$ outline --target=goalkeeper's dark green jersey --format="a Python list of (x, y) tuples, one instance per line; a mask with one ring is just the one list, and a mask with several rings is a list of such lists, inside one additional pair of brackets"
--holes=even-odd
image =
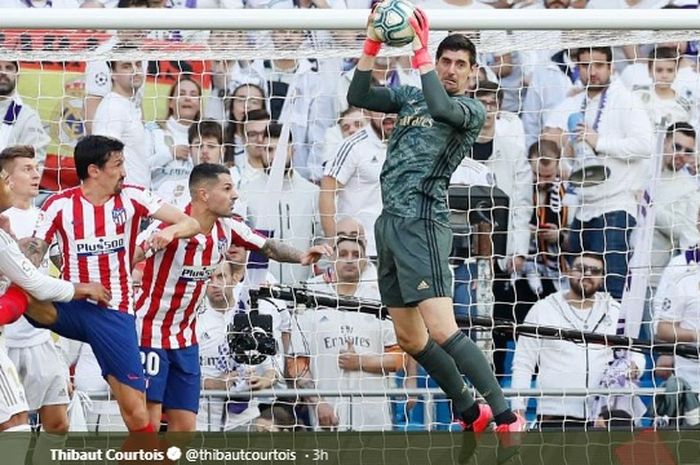
[[(381, 174), (381, 187), (384, 212), (401, 217), (427, 219), (447, 224), (449, 220), (446, 196), (451, 175), (469, 152), (484, 123), (485, 109), (479, 101), (463, 95), (449, 98), (434, 72), (422, 75), (423, 89), (432, 96), (440, 94), (429, 102), (433, 105), (435, 100), (443, 105), (430, 109), (423, 91), (414, 87), (404, 86), (392, 89), (369, 87), (369, 72), (356, 71), (347, 99), (371, 110), (398, 114), (396, 125), (388, 143), (387, 155)], [(361, 97), (353, 93), (365, 88), (370, 90)]]

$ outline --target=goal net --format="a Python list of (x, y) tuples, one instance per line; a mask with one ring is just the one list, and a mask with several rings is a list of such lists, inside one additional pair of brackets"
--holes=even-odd
[[(425, 371), (400, 350), (391, 320), (356, 311), (379, 300), (373, 223), (381, 208), (379, 176), (390, 131), (403, 124), (402, 118), (348, 108), (346, 96), (364, 38), (362, 14), (333, 11), (309, 15), (314, 27), (299, 26), (301, 15), (291, 11), (292, 28), (281, 14), (254, 13), (260, 26), (210, 30), (164, 26), (158, 13), (149, 10), (155, 30), (136, 30), (126, 21), (121, 28), (105, 19), (109, 13), (99, 10), (95, 27), (71, 27), (69, 22), (0, 30), (0, 108), (5, 116), (0, 145), (33, 144), (43, 161), (41, 188), (45, 194), (78, 185), (71, 153), (78, 139), (93, 131), (120, 136), (144, 170), (133, 176), (176, 205), (187, 204), (187, 177), (193, 165), (206, 160), (229, 166), (240, 195), (236, 210), (251, 226), (302, 250), (326, 240), (336, 253), (312, 268), (275, 263), (255, 254), (231, 259), (222, 285), (208, 293), (198, 317), (203, 386), (198, 423), (200, 431), (332, 426), (340, 430), (447, 430), (455, 428), (450, 404)], [(479, 68), (469, 88), (490, 114), (469, 158), (452, 178), (454, 309), (460, 325), (485, 351), (514, 408), (551, 426), (563, 420), (604, 427), (614, 423), (637, 427), (660, 423), (663, 386), (671, 373), (684, 380), (689, 399), (700, 389), (700, 369), (696, 347), (700, 326), (697, 262), (699, 193), (697, 140), (699, 89), (697, 30), (668, 30), (652, 21), (637, 30), (557, 29), (550, 25), (512, 30), (479, 27), (479, 13), (469, 17), (429, 11), (439, 19), (431, 38), (432, 51), (450, 31), (463, 31), (477, 44)], [(238, 361), (229, 332), (244, 334), (256, 325), (234, 324), (233, 314), (252, 305), (273, 317), (269, 332), (278, 353), (251, 365), (245, 337), (239, 338)], [(377, 86), (421, 86), (420, 76), (410, 68), (410, 48), (383, 48), (371, 77)], [(75, 386), (93, 396), (86, 421), (111, 421), (119, 428), (119, 414), (97, 372), (76, 373)], [(672, 413), (670, 426), (698, 424), (700, 415), (689, 400), (676, 421)], [(250, 291), (250, 280), (281, 285), (272, 299)], [(577, 294), (605, 290), (612, 296), (577, 302)], [(291, 172), (274, 159), (289, 145)], [(333, 29), (319, 26), (320, 17), (344, 23)], [(340, 302), (332, 299), (349, 291), (358, 301)], [(73, 346), (71, 362), (90, 355)], [(36, 112), (40, 124), (25, 121)], [(219, 11), (206, 12), (214, 22)]]

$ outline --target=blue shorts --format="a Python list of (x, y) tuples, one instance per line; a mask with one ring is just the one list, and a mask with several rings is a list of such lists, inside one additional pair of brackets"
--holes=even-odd
[(164, 349), (141, 347), (141, 358), (144, 370), (148, 379), (148, 384), (146, 392), (147, 401), (162, 404), (164, 410), (173, 409), (190, 411), (196, 413), (198, 412), (201, 381), (201, 373), (199, 359), (199, 349), (197, 344), (189, 347), (178, 349)]
[(54, 302), (58, 316), (57, 321), (51, 325), (43, 325), (33, 320), (28, 315), (24, 315), (33, 326), (48, 329), (64, 337), (80, 341), (90, 345), (101, 368), (103, 377), (110, 375), (114, 376), (118, 381), (142, 392), (146, 390), (145, 378), (141, 362), (134, 316), (129, 314), (102, 307), (86, 301), (75, 300), (67, 303)]

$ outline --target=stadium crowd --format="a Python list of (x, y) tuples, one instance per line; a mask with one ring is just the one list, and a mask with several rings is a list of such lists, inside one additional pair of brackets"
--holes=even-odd
[[(283, 301), (251, 299), (250, 290), (261, 283), (299, 285), (316, 292), (378, 300), (374, 223), (381, 210), (380, 174), (389, 137), (406, 116), (368, 112), (348, 105), (346, 95), (355, 64), (354, 60), (277, 58), (254, 60), (219, 60), (208, 63), (206, 86), (196, 73), (180, 70), (168, 93), (167, 113), (149, 122), (142, 111), (146, 82), (158, 73), (158, 65), (144, 61), (90, 61), (84, 69), (81, 135), (105, 136), (123, 143), (124, 184), (144, 187), (149, 194), (128, 194), (144, 218), (168, 203), (191, 216), (213, 217), (215, 236), (195, 235), (211, 242), (196, 267), (176, 269), (167, 247), (154, 247), (153, 240), (175, 216), (157, 217), (162, 223), (144, 221), (136, 244), (152, 248), (121, 282), (135, 311), (145, 378), (172, 367), (157, 398), (156, 422), (175, 428), (217, 431), (274, 431), (293, 428), (380, 430), (416, 427), (450, 427), (451, 414), (428, 426), (417, 419), (427, 406), (411, 396), (296, 396), (295, 390), (379, 392), (431, 385), (421, 368), (399, 348), (391, 323), (366, 314), (329, 307), (299, 311)], [(487, 109), (487, 118), (470, 156), (453, 175), (453, 185), (482, 185), (502, 191), (509, 199), (507, 243), (504, 253), (453, 257), (455, 313), (468, 328), (468, 318), (485, 314), (506, 321), (609, 335), (617, 334), (631, 257), (646, 218), (644, 193), (653, 183), (655, 213), (650, 241), (649, 281), (640, 314), (642, 339), (697, 344), (700, 340), (700, 190), (697, 130), (700, 119), (700, 63), (696, 41), (631, 46), (483, 53), (471, 92)], [(87, 343), (56, 336), (23, 318), (0, 329), (0, 338), (27, 395), (13, 400), (36, 413), (44, 431), (57, 434), (76, 427), (102, 431), (122, 430), (139, 415), (123, 418), (95, 354)], [(700, 394), (700, 364), (682, 356), (651, 357), (598, 344), (474, 330), (471, 336), (493, 348), (493, 364), (501, 385), (515, 389), (632, 389), (641, 385), (658, 386), (670, 376)], [(52, 226), (62, 214), (56, 197), (42, 206), (47, 194), (39, 189), (50, 143), (47, 121), (16, 91), (24, 63), (0, 60), (0, 169), (12, 192), (12, 206), (2, 213), (2, 228), (19, 240), (38, 236), (50, 246), (41, 268), (47, 273), (72, 266), (66, 238)], [(567, 396), (512, 397), (512, 406), (543, 428), (630, 426), (642, 424), (649, 397), (593, 394), (585, 397)], [(370, 8), (370, 0), (0, 0), (0, 7), (55, 8)], [(415, 3), (425, 8), (697, 8), (697, 0), (427, 0)], [(270, 319), (278, 354), (254, 364), (237, 359), (230, 348), (228, 329), (235, 317), (254, 307)], [(405, 57), (378, 59), (373, 81), (387, 87), (421, 84)], [(273, 30), (265, 40), (294, 49), (319, 38), (303, 32)], [(592, 158), (607, 174), (595, 185), (576, 184), (569, 177)], [(163, 349), (198, 350), (199, 366), (177, 372), (177, 361), (162, 358)], [(180, 402), (179, 388), (201, 392), (196, 406)], [(691, 404), (683, 420), (688, 425), (700, 424), (700, 407)], [(226, 179), (226, 186), (205, 187), (207, 179)], [(484, 258), (493, 278), (482, 286)], [(0, 380), (0, 396), (17, 395)], [(75, 164), (83, 184), (94, 178)], [(284, 157), (278, 178), (273, 168), (276, 157)], [(271, 396), (245, 396), (258, 390), (275, 391)], [(193, 304), (180, 302), (188, 285)], [(168, 410), (189, 411), (192, 416), (168, 415)], [(115, 36), (110, 48), (131, 39)], [(112, 210), (115, 223), (124, 209)], [(224, 219), (233, 207), (234, 219)]]

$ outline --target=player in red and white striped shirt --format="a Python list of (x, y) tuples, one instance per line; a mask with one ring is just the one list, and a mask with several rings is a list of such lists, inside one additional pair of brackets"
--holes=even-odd
[[(190, 238), (173, 241), (160, 252), (150, 256), (146, 260), (141, 288), (136, 298), (136, 316), (144, 367), (148, 380), (147, 399), (151, 422), (157, 425), (164, 409), (167, 415), (169, 431), (195, 431), (201, 379), (195, 323), (195, 313), (203, 298), (206, 284), (232, 243), (264, 254), (274, 259), (310, 265), (332, 251), (326, 246), (312, 247), (305, 253), (274, 240), (270, 240), (252, 230), (240, 220), (231, 218), (237, 194), (228, 168), (222, 165), (205, 163), (194, 167), (189, 179), (189, 188), (192, 200), (184, 212), (200, 222), (200, 233)], [(154, 223), (140, 238), (140, 250), (149, 250), (149, 237), (165, 227), (165, 223)]]
[(145, 402), (145, 382), (134, 321), (131, 276), (132, 262), (141, 219), (152, 217), (173, 225), (156, 232), (150, 246), (160, 250), (176, 238), (193, 236), (199, 229), (198, 222), (172, 206), (162, 202), (150, 192), (122, 184), (126, 175), (124, 166), (123, 143), (115, 139), (102, 136), (87, 136), (79, 141), (75, 148), (74, 156), (77, 173), (82, 185), (51, 196), (43, 206), (33, 238), (25, 242), (25, 252), (34, 263), (40, 262), (52, 240), (57, 239), (63, 261), (62, 274), (64, 279), (74, 282), (100, 282), (112, 293), (108, 310), (91, 302), (77, 302), (33, 305), (27, 312), (28, 320), (36, 326), (48, 328), (62, 336), (90, 344), (120, 407), (125, 423), (130, 431), (152, 431)]

